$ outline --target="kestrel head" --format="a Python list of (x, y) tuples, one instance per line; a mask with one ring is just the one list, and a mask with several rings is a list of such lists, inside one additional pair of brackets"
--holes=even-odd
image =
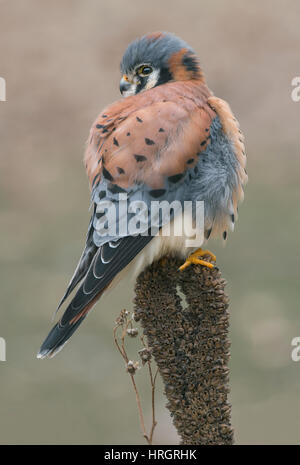
[(204, 79), (198, 60), (192, 48), (184, 41), (172, 34), (168, 33), (157, 32), (143, 36), (143, 37), (132, 42), (126, 50), (121, 62), (121, 72), (123, 76), (120, 82), (120, 91), (123, 96), (129, 96), (165, 83), (171, 81), (198, 79), (203, 81)]

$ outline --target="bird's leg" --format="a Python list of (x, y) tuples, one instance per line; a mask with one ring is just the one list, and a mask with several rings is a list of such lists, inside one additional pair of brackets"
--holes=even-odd
[(199, 248), (188, 257), (183, 265), (179, 267), (179, 270), (182, 271), (192, 264), (196, 265), (197, 264), (205, 266), (209, 268), (214, 268), (213, 264), (205, 260), (200, 259), (199, 257), (203, 257), (203, 256), (207, 255), (211, 257), (213, 261), (216, 261), (216, 256), (211, 252), (210, 251)]

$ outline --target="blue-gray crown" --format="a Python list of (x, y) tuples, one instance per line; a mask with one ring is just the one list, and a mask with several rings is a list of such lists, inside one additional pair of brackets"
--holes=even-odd
[(121, 71), (123, 75), (134, 69), (138, 65), (142, 63), (149, 63), (154, 67), (160, 69), (168, 68), (170, 58), (177, 52), (179, 52), (185, 48), (187, 52), (187, 56), (194, 57), (193, 59), (196, 67), (195, 53), (193, 50), (187, 43), (173, 34), (162, 32), (156, 32), (158, 33), (147, 34), (140, 38), (135, 40), (130, 44), (125, 52), (121, 62)]

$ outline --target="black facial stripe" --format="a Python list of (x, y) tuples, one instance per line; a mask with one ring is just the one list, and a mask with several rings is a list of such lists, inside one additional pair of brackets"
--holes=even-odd
[(159, 78), (155, 86), (157, 86), (165, 83), (172, 80), (172, 75), (169, 70), (170, 69), (164, 68), (163, 67), (160, 71)]
[[(173, 80), (172, 74), (170, 73), (169, 69), (164, 67), (159, 71), (158, 80), (154, 86), (153, 87), (163, 84), (169, 81)], [(140, 92), (145, 88), (148, 81), (151, 77), (151, 73), (150, 75), (144, 76), (139, 76), (139, 83), (137, 84), (135, 94), (139, 93)]]
[(136, 88), (136, 93), (138, 93), (143, 89), (144, 89), (145, 86), (147, 82), (148, 77), (143, 77), (139, 76), (139, 83)]

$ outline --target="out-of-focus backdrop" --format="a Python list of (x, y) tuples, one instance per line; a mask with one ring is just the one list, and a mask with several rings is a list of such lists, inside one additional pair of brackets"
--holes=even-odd
[[(299, 239), (300, 235), (299, 182), (300, 104), (291, 99), (291, 80), (300, 74), (300, 3), (296, 0), (255, 0), (250, 2), (238, 0), (172, 0), (144, 2), (137, 1), (57, 0), (42, 2), (35, 0), (0, 0), (0, 74), (7, 82), (7, 102), (0, 102), (1, 194), (1, 295), (0, 334), (7, 342), (7, 362), (0, 362), (0, 443), (142, 444), (134, 395), (122, 361), (113, 344), (112, 329), (116, 317), (122, 308), (132, 309), (133, 283), (124, 282), (100, 302), (62, 352), (52, 360), (37, 360), (34, 356), (52, 324), (51, 317), (79, 258), (89, 219), (89, 189), (82, 162), (84, 147), (92, 121), (104, 106), (119, 98), (119, 62), (128, 43), (139, 35), (158, 30), (174, 32), (193, 46), (199, 56), (209, 84), (216, 95), (227, 100), (238, 118), (246, 137), (249, 181), (235, 233), (231, 235), (226, 248), (211, 244), (226, 279), (231, 300), (231, 400), (233, 407), (233, 422), (237, 443), (300, 443), (300, 364), (291, 360), (291, 339), (300, 335), (299, 278)], [(158, 421), (155, 443), (169, 444), (178, 442), (159, 384), (157, 397)], [(144, 370), (140, 370), (137, 376), (145, 406), (146, 420), (150, 423), (149, 387)], [(135, 346), (133, 342), (129, 350), (135, 358)]]

